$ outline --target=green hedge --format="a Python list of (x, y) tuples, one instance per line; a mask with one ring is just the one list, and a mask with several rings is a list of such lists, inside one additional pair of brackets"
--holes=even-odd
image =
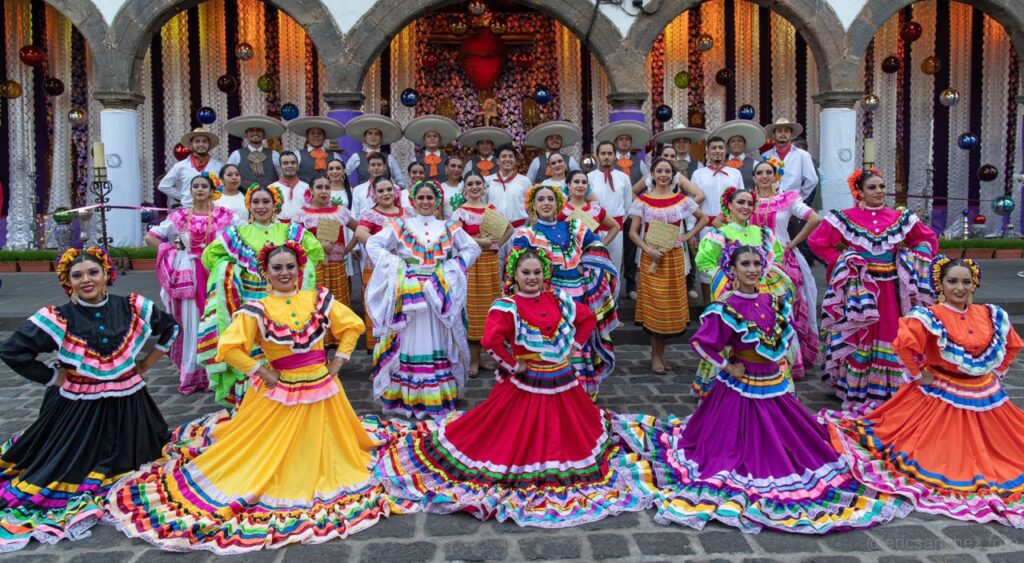
[(1014, 238), (993, 238), (989, 239), (939, 239), (939, 245), (940, 249), (965, 249), (969, 248), (1014, 249), (1024, 249), (1024, 239)]
[(133, 259), (155, 259), (157, 256), (157, 249), (149, 247), (126, 247), (112, 250), (112, 255), (115, 257), (125, 255)]
[(0, 262), (14, 262), (18, 261), (22, 262), (39, 261), (54, 261), (57, 259), (56, 250), (35, 249), (31, 250), (0, 250)]

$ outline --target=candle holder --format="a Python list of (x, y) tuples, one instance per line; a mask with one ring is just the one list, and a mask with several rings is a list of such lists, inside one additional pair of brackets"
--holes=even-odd
[(89, 189), (98, 205), (99, 216), (100, 236), (97, 242), (102, 246), (105, 252), (109, 253), (109, 245), (112, 241), (107, 232), (107, 226), (106, 213), (109, 209), (107, 205), (109, 202), (109, 195), (112, 190), (112, 185), (107, 176), (105, 167), (96, 167), (94, 170), (94, 178)]

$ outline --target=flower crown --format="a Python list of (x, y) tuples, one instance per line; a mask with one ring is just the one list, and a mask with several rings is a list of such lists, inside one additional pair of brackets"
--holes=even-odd
[(223, 183), (217, 174), (212, 171), (202, 171), (190, 180), (189, 185), (197, 178), (203, 177), (211, 184), (211, 200), (214, 201), (218, 200), (223, 194)]
[(774, 156), (762, 156), (761, 161), (772, 165), (775, 170), (775, 181), (780, 182), (784, 175), (784, 170), (785, 166), (783, 161)]
[(524, 198), (525, 207), (530, 217), (535, 219), (537, 215), (534, 206), (534, 200), (538, 192), (542, 189), (549, 189), (554, 193), (556, 200), (556, 206), (555, 215), (556, 217), (562, 213), (566, 202), (566, 197), (562, 190), (554, 186), (542, 184), (535, 184), (528, 189)]
[[(855, 201), (862, 201), (862, 196), (861, 190), (858, 186), (859, 181), (866, 170), (860, 169), (855, 169), (853, 173), (848, 178), (848, 185), (851, 193)], [(881, 178), (883, 178), (877, 168), (871, 167), (867, 172), (874, 176)]]
[(768, 268), (768, 257), (761, 246), (744, 244), (738, 241), (734, 241), (727, 244), (723, 250), (719, 263), (720, 268), (726, 277), (732, 282), (735, 278), (735, 273), (732, 268), (732, 263), (734, 255), (742, 248), (747, 252), (753, 251), (759, 256), (762, 268), (762, 279)]
[(749, 191), (733, 186), (729, 186), (723, 193), (720, 200), (720, 207), (722, 216), (728, 221), (731, 221), (731, 214), (728, 208), (728, 203), (735, 192), (744, 191), (750, 194), (753, 199), (753, 202), (756, 207), (757, 201), (757, 194), (753, 191)]
[(59, 260), (56, 269), (59, 282), (67, 295), (71, 295), (72, 291), (70, 280), (70, 271), (73, 264), (76, 259), (83, 254), (91, 256), (97, 259), (108, 276), (107, 286), (112, 285), (116, 279), (117, 275), (116, 271), (108, 254), (101, 247), (90, 247), (83, 250), (72, 248), (66, 251)]
[(415, 200), (415, 196), (422, 187), (429, 187), (434, 193), (436, 204), (436, 208), (441, 208), (444, 202), (444, 194), (439, 182), (432, 180), (427, 180), (425, 181), (421, 181), (414, 184), (410, 193), (411, 198)]
[(542, 265), (545, 286), (550, 280), (552, 273), (552, 263), (549, 255), (547, 251), (541, 248), (527, 247), (513, 249), (506, 259), (505, 267), (506, 281), (503, 290), (506, 295), (512, 295), (515, 282), (515, 269), (522, 255), (529, 251), (533, 251), (538, 257)]
[(245, 195), (245, 204), (246, 208), (251, 214), (252, 210), (252, 206), (251, 202), (253, 194), (258, 191), (265, 191), (269, 192), (273, 200), (275, 207), (275, 215), (279, 213), (283, 206), (283, 200), (281, 195), (277, 188), (273, 186), (262, 187), (257, 183), (253, 183), (248, 188)]
[(959, 264), (963, 264), (970, 272), (972, 281), (976, 288), (980, 286), (980, 268), (974, 260), (969, 258), (958, 259), (954, 260), (944, 255), (937, 255), (932, 261), (930, 267), (930, 279), (933, 289), (935, 295), (942, 295), (941, 278), (941, 273), (943, 268), (948, 264), (955, 261)]
[(299, 272), (299, 279), (301, 280), (303, 276), (303, 272), (308, 259), (307, 255), (303, 247), (298, 243), (292, 240), (288, 240), (284, 244), (276, 245), (271, 242), (267, 242), (261, 250), (258, 259), (258, 269), (261, 277), (269, 282), (269, 280), (267, 268), (271, 252), (280, 247), (285, 247), (293, 251), (296, 255)]

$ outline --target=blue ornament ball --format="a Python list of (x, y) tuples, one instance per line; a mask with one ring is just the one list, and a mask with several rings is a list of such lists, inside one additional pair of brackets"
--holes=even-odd
[(296, 118), (300, 116), (299, 108), (295, 104), (291, 103), (287, 103), (281, 106), (281, 116), (284, 120), (289, 121)]
[(670, 121), (673, 115), (673, 111), (671, 107), (667, 105), (662, 105), (656, 108), (654, 116), (660, 122), (665, 122)]
[(965, 209), (962, 211), (962, 215), (965, 217), (969, 216), (970, 215), (970, 211), (969, 209)]
[(214, 109), (208, 106), (203, 106), (196, 111), (196, 117), (198, 121), (205, 125), (209, 125), (216, 121), (217, 115)]
[(1005, 195), (994, 199), (991, 203), (992, 212), (1000, 216), (1008, 216), (1015, 210), (1015, 203), (1012, 197)]
[(407, 88), (401, 93), (400, 98), (401, 103), (405, 106), (410, 108), (415, 106), (418, 102), (419, 98), (419, 94), (415, 89), (411, 88)]
[(154, 223), (156, 219), (156, 212), (150, 209), (146, 209), (141, 211), (140, 216), (141, 222), (148, 225)]
[(960, 149), (967, 150), (971, 150), (978, 146), (979, 142), (979, 138), (975, 134), (968, 132), (960, 135), (957, 139), (957, 144)]
[(539, 104), (544, 105), (552, 101), (552, 94), (546, 87), (542, 86), (538, 86), (535, 91), (533, 97), (535, 101)]
[(746, 104), (740, 107), (738, 111), (737, 115), (739, 119), (750, 120), (754, 119), (755, 115), (755, 109), (752, 105)]

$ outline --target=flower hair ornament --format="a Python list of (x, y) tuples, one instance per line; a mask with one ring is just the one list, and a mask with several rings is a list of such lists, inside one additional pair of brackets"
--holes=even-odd
[(514, 293), (515, 281), (515, 269), (522, 255), (528, 252), (532, 252), (536, 254), (542, 265), (545, 287), (549, 286), (550, 280), (552, 273), (552, 263), (547, 251), (541, 248), (525, 247), (512, 250), (507, 257), (505, 267), (506, 280), (503, 289), (504, 294), (511, 295)]
[(204, 178), (211, 184), (211, 200), (214, 201), (218, 200), (223, 194), (223, 183), (217, 174), (211, 171), (203, 171), (192, 178), (190, 185), (197, 178)]
[(759, 256), (762, 268), (762, 279), (767, 272), (768, 268), (768, 258), (761, 246), (741, 244), (738, 240), (727, 244), (723, 250), (719, 263), (720, 268), (730, 283), (735, 280), (735, 273), (732, 268), (732, 262), (735, 255), (741, 248), (745, 252), (754, 252)]
[[(860, 187), (858, 186), (859, 182), (865, 171), (862, 169), (855, 169), (853, 173), (848, 178), (848, 185), (854, 200), (858, 202), (862, 200), (862, 195)], [(873, 167), (866, 171), (873, 176), (883, 178), (877, 168)]]
[(279, 191), (274, 186), (261, 187), (258, 183), (254, 183), (247, 189), (245, 196), (245, 205), (247, 210), (252, 214), (252, 200), (253, 194), (259, 191), (267, 191), (271, 195), (275, 208), (275, 215), (279, 213), (283, 206), (283, 200)]
[(411, 198), (415, 199), (416, 194), (424, 187), (430, 188), (434, 194), (436, 203), (435, 207), (440, 209), (444, 202), (444, 193), (439, 183), (433, 180), (419, 181), (414, 185), (410, 193)]
[(784, 175), (784, 162), (776, 157), (774, 156), (762, 156), (761, 161), (772, 165), (775, 170), (775, 182), (780, 182)]
[(526, 210), (532, 219), (537, 219), (537, 214), (534, 207), (534, 201), (538, 192), (543, 189), (547, 189), (553, 192), (556, 200), (555, 217), (559, 216), (564, 209), (566, 201), (566, 197), (562, 190), (554, 186), (542, 184), (535, 184), (528, 189), (525, 195), (524, 201)]
[(111, 286), (117, 278), (117, 273), (109, 256), (102, 248), (96, 247), (90, 247), (83, 250), (72, 248), (66, 251), (60, 258), (56, 267), (56, 271), (59, 282), (67, 295), (73, 296), (73, 290), (70, 283), (70, 270), (80, 256), (85, 255), (90, 256), (95, 259), (102, 267), (108, 276), (107, 286)]
[(261, 277), (269, 282), (268, 269), (267, 268), (271, 253), (278, 248), (284, 247), (289, 249), (295, 253), (299, 272), (298, 271), (297, 287), (302, 281), (304, 269), (308, 259), (307, 255), (303, 247), (298, 243), (292, 240), (288, 240), (283, 244), (279, 245), (269, 242), (261, 249), (258, 259), (258, 269)]
[(980, 286), (980, 268), (974, 260), (969, 258), (957, 259), (952, 259), (944, 255), (937, 255), (931, 262), (929, 271), (930, 275), (930, 281), (935, 295), (942, 297), (942, 286), (941, 281), (942, 275), (942, 271), (948, 264), (961, 265), (967, 268), (970, 272), (973, 284), (976, 288)]
[(757, 203), (757, 196), (755, 192), (738, 188), (734, 186), (729, 186), (723, 193), (720, 200), (720, 207), (722, 216), (726, 219), (727, 223), (732, 221), (731, 214), (728, 207), (730, 199), (732, 198), (735, 193), (742, 191), (750, 194), (753, 199), (754, 206), (756, 207)]

